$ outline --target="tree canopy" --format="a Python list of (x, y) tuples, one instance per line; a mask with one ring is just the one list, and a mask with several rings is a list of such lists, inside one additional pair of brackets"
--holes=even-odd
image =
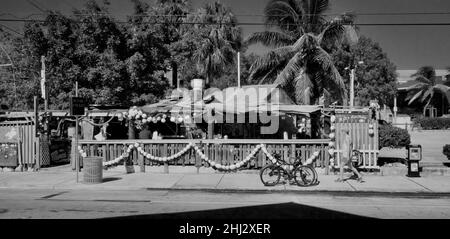
[(259, 43), (274, 49), (260, 58), (253, 64), (251, 78), (260, 79), (260, 82), (270, 81), (280, 85), (300, 104), (306, 104), (315, 103), (323, 93), (335, 90), (335, 94), (342, 96), (345, 87), (341, 77), (332, 60), (329, 49), (337, 43), (345, 39), (351, 42), (355, 39), (356, 34), (352, 25), (354, 17), (347, 13), (332, 19), (326, 16), (326, 11), (330, 8), (329, 0), (270, 0), (265, 9), (265, 25), (273, 30), (254, 33), (246, 40), (247, 44)]
[[(346, 43), (343, 43), (333, 50), (333, 58), (336, 66), (343, 77), (345, 85), (349, 85), (350, 79), (350, 71), (347, 67), (357, 65), (356, 69), (355, 90), (355, 99), (358, 100), (360, 105), (368, 105), (370, 100), (378, 99), (380, 105), (384, 104), (393, 106), (393, 102), (396, 92), (397, 87), (396, 82), (396, 67), (390, 60), (387, 55), (382, 49), (379, 44), (373, 41), (369, 38), (365, 36), (360, 36), (358, 43), (352, 46)], [(359, 60), (363, 62), (362, 64), (358, 64)]]

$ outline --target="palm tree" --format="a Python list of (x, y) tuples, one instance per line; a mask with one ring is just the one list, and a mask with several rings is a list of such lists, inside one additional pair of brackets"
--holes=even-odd
[(423, 111), (424, 116), (426, 109), (429, 106), (435, 95), (437, 93), (441, 94), (444, 98), (445, 95), (450, 102), (450, 97), (449, 90), (450, 92), (450, 87), (445, 85), (436, 83), (436, 76), (435, 69), (430, 66), (425, 66), (421, 68), (414, 74), (410, 77), (415, 77), (415, 79), (418, 83), (407, 88), (408, 94), (406, 100), (409, 100), (408, 105), (412, 104), (414, 101), (418, 100), (422, 103), (426, 102)]
[(247, 44), (259, 43), (274, 49), (258, 59), (251, 67), (251, 78), (260, 79), (260, 83), (275, 79), (274, 83), (282, 86), (299, 103), (309, 104), (311, 99), (316, 100), (322, 95), (334, 90), (338, 95), (343, 96), (345, 87), (341, 76), (335, 66), (329, 52), (332, 47), (339, 41), (344, 39), (353, 45), (357, 40), (356, 32), (352, 24), (355, 16), (348, 14), (344, 14), (331, 20), (326, 18), (324, 14), (330, 7), (329, 0), (270, 0), (265, 9), (265, 23), (267, 27), (275, 27), (275, 30), (269, 30), (252, 34), (246, 41)]
[(235, 62), (236, 54), (241, 49), (241, 28), (237, 26), (237, 20), (231, 10), (219, 2), (213, 2), (200, 9), (195, 13), (187, 16), (185, 21), (189, 23), (198, 23), (193, 26), (188, 24), (185, 27), (189, 28), (183, 37), (192, 39), (195, 43), (195, 48), (192, 57), (196, 65), (197, 70), (201, 76), (205, 77), (207, 84), (211, 82), (213, 78), (223, 73), (224, 69)]

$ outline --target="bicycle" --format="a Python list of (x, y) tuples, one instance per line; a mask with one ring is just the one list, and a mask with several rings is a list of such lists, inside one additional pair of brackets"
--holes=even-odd
[(262, 182), (265, 186), (274, 186), (278, 184), (283, 175), (284, 180), (290, 180), (294, 179), (298, 186), (304, 187), (314, 185), (317, 181), (317, 173), (315, 169), (311, 166), (307, 165), (302, 165), (301, 161), (297, 160), (292, 164), (282, 160), (280, 154), (275, 154), (273, 155), (276, 160), (276, 162), (265, 166), (261, 169), (260, 174), (260, 178)]

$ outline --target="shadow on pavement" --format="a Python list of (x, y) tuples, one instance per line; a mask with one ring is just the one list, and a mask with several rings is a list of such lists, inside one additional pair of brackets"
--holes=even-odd
[(369, 217), (361, 216), (337, 211), (295, 203), (270, 204), (266, 205), (241, 207), (222, 209), (208, 210), (185, 212), (173, 213), (153, 214), (137, 215), (129, 216), (113, 217), (110, 219), (372, 219)]
[(103, 183), (108, 182), (114, 181), (122, 179), (123, 178), (115, 177), (107, 177), (103, 178), (103, 182), (102, 180)]

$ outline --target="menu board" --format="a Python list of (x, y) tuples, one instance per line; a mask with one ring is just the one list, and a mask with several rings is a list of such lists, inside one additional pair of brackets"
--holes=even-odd
[(5, 167), (17, 167), (18, 165), (18, 144), (16, 143), (0, 143), (0, 166)]

